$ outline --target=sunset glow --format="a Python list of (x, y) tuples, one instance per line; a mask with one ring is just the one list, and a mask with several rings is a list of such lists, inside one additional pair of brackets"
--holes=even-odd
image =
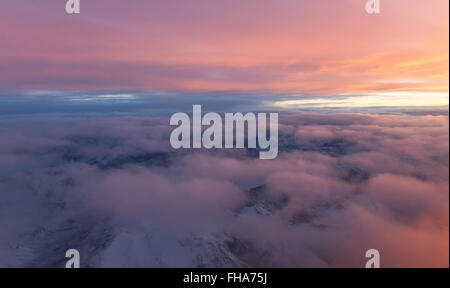
[(214, 0), (166, 1), (148, 0), (120, 1), (83, 1), (83, 13), (71, 17), (59, 12), (63, 7), (60, 1), (48, 0), (34, 1), (19, 0), (0, 2), (0, 32), (4, 40), (0, 53), (0, 87), (9, 90), (33, 89), (38, 90), (58, 89), (63, 90), (167, 90), (191, 92), (200, 91), (243, 91), (249, 93), (283, 94), (287, 93), (328, 94), (405, 91), (422, 92), (449, 92), (448, 1), (437, 0), (425, 1), (397, 0), (383, 2), (383, 13), (377, 16), (365, 14), (363, 0), (325, 1), (285, 0), (234, 0), (220, 1)]

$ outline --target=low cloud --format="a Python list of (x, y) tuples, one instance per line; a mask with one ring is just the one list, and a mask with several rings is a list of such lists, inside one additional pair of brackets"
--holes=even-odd
[(382, 267), (448, 266), (448, 197), (449, 137), (448, 116), (434, 116), (289, 113), (280, 114), (280, 155), (273, 161), (259, 160), (251, 150), (224, 150), (174, 151), (169, 144), (170, 127), (165, 119), (153, 117), (59, 117), (14, 118), (0, 123), (0, 226), (0, 266), (63, 267), (65, 250), (72, 248), (80, 249), (83, 266), (104, 267), (364, 267), (365, 251), (374, 248), (380, 250)]

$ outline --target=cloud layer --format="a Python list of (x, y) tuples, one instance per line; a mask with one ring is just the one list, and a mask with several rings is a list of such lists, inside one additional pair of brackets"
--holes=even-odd
[(61, 117), (56, 121), (50, 117), (12, 118), (1, 123), (0, 158), (0, 255), (0, 266), (63, 267), (65, 250), (72, 248), (80, 249), (83, 266), (101, 267), (364, 267), (365, 251), (374, 248), (380, 250), (382, 267), (448, 266), (449, 156), (448, 116), (436, 116), (282, 113), (280, 120), (280, 155), (273, 161), (259, 160), (253, 150), (173, 151), (168, 142), (170, 131), (165, 119), (150, 117)]

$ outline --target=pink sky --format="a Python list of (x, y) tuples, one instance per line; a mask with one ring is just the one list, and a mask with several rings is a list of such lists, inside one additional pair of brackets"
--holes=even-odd
[(65, 0), (2, 0), (0, 6), (0, 89), (7, 90), (145, 90), (160, 89), (178, 91), (212, 91), (235, 90), (244, 92), (330, 94), (403, 91), (448, 93), (449, 82), (449, 0), (381, 0), (381, 15), (370, 15), (365, 12), (365, 0), (314, 0), (177, 0), (81, 0), (81, 15), (67, 15), (64, 10)]

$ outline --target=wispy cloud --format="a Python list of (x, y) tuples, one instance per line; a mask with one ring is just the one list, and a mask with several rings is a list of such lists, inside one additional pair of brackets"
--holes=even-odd
[(294, 1), (254, 0), (245, 2), (234, 0), (224, 2), (197, 0), (183, 4), (166, 1), (137, 0), (133, 3), (101, 0), (84, 4), (83, 13), (74, 17), (68, 17), (56, 1), (33, 1), (2, 1), (0, 8), (2, 47), (0, 54), (0, 89), (83, 90), (168, 90), (181, 92), (230, 91), (250, 91), (259, 90), (265, 93), (305, 93), (314, 95), (398, 91), (448, 92), (448, 1), (425, 1), (400, 0), (383, 3), (383, 13), (374, 17), (367, 15), (361, 1)]

